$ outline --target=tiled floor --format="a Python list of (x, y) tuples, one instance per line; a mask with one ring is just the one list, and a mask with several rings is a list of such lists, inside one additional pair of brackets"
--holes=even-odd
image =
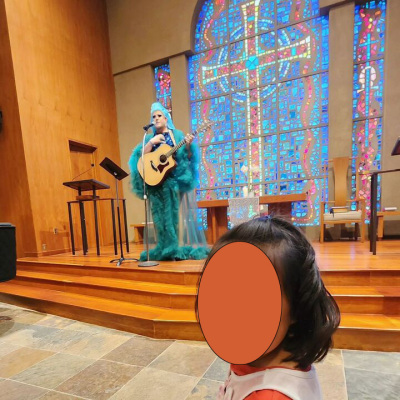
[[(105, 399), (120, 400), (197, 400), (214, 399), (221, 383), (227, 375), (228, 365), (214, 355), (206, 343), (168, 340), (155, 340), (137, 335), (109, 329), (32, 311), (0, 303), (0, 400), (29, 400), (33, 399), (52, 400), (87, 399), (101, 400)], [(400, 385), (400, 353), (386, 353), (333, 350), (323, 362), (316, 365), (325, 400), (399, 399)]]

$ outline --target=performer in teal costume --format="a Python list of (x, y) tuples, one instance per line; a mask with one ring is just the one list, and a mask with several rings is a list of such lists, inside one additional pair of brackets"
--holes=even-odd
[[(145, 152), (155, 150), (162, 142), (174, 146), (184, 139), (188, 142), (186, 146), (182, 146), (175, 154), (177, 166), (159, 186), (146, 186), (147, 195), (150, 201), (150, 206), (154, 225), (156, 232), (157, 246), (149, 251), (149, 260), (173, 260), (202, 259), (207, 257), (209, 250), (205, 243), (204, 233), (197, 224), (194, 202), (194, 190), (198, 183), (198, 167), (199, 159), (197, 146), (192, 142), (193, 138), (190, 134), (186, 136), (179, 130), (175, 129), (169, 112), (159, 103), (153, 103), (151, 110), (151, 123), (154, 123), (153, 133), (145, 136)], [(143, 200), (143, 181), (137, 169), (137, 164), (142, 154), (142, 142), (134, 148), (128, 164), (131, 171), (131, 181), (133, 193)], [(191, 211), (190, 215), (182, 215), (180, 220), (179, 211), (181, 205), (185, 205), (184, 209)], [(140, 255), (141, 260), (147, 260), (147, 254), (145, 250)], [(179, 232), (179, 225), (185, 225), (184, 232)], [(179, 243), (179, 237), (184, 237), (183, 243)]]

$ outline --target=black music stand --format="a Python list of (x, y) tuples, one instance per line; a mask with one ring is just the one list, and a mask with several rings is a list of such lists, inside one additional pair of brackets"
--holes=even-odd
[[(120, 246), (120, 258), (111, 260), (110, 263), (117, 262), (116, 266), (120, 266), (124, 261), (139, 261), (135, 258), (124, 258), (122, 241), (122, 237), (120, 215), (119, 197), (118, 186), (118, 180), (121, 180), (128, 176), (128, 173), (126, 172), (113, 162), (113, 161), (106, 157), (100, 164), (107, 172), (114, 176), (116, 188), (117, 206), (118, 223)], [(128, 240), (128, 237), (125, 238)]]
[(391, 154), (392, 156), (396, 155), (400, 155), (400, 137), (398, 137), (398, 138), (393, 149)]

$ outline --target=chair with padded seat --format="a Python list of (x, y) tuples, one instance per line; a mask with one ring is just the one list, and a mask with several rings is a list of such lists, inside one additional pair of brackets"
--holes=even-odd
[[(334, 184), (334, 201), (321, 201), (320, 228), (320, 243), (324, 242), (325, 229), (325, 225), (350, 224), (355, 224), (360, 231), (361, 243), (365, 241), (365, 231), (366, 227), (365, 220), (365, 200), (361, 198), (350, 199), (348, 193), (349, 184), (348, 179), (349, 175), (348, 171), (351, 166), (351, 157), (338, 157), (328, 161), (328, 169), (332, 165)], [(357, 167), (355, 179), (356, 183), (356, 196), (358, 196), (359, 172)], [(356, 203), (356, 210), (350, 210), (351, 203)], [(360, 165), (358, 158), (356, 165)], [(328, 210), (326, 206), (330, 206)]]

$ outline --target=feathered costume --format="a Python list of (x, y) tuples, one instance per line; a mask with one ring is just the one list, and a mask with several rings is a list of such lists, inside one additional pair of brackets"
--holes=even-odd
[[(199, 159), (197, 146), (192, 142), (190, 146), (190, 159), (186, 146), (182, 146), (175, 154), (177, 165), (160, 186), (151, 186), (145, 185), (150, 205), (154, 225), (156, 232), (157, 246), (149, 251), (149, 260), (173, 260), (202, 259), (207, 257), (209, 250), (206, 246), (204, 233), (197, 224), (196, 207), (193, 192), (198, 182), (198, 165)], [(131, 173), (132, 192), (143, 200), (143, 180), (140, 175), (137, 168), (138, 161), (142, 155), (142, 142), (133, 151), (129, 161)], [(176, 145), (184, 139), (184, 134), (179, 130), (175, 129), (168, 111), (159, 103), (153, 103), (151, 110), (151, 115), (156, 111), (161, 111), (168, 120), (167, 127), (172, 131)], [(153, 126), (153, 133), (145, 136), (145, 145), (157, 134)], [(140, 255), (141, 260), (147, 260), (147, 254), (145, 250)]]

